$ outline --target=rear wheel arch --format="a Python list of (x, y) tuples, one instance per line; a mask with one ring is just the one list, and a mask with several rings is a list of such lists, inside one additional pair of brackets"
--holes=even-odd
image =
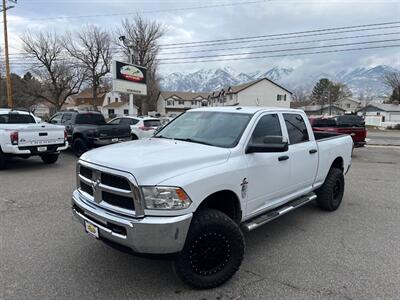
[(197, 210), (206, 209), (204, 208), (214, 209), (219, 211), (225, 214), (235, 222), (235, 223), (240, 224), (242, 217), (242, 213), (241, 204), (239, 198), (236, 193), (231, 190), (220, 190), (209, 195), (202, 201)]
[(333, 162), (330, 168), (330, 169), (335, 168), (341, 170), (343, 173), (344, 169), (344, 162), (343, 158), (339, 156), (339, 157), (336, 158)]

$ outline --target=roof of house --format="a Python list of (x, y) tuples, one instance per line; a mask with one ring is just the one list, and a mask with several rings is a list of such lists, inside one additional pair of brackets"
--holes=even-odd
[[(74, 99), (75, 103), (76, 106), (83, 105), (91, 105), (93, 101), (92, 90), (91, 88), (87, 88), (78, 94), (71, 97)], [(100, 107), (103, 103), (104, 96), (109, 92), (105, 89), (99, 89), (95, 101), (95, 105)]]
[(375, 108), (380, 111), (395, 112), (400, 112), (400, 105), (396, 104), (380, 104), (376, 103), (378, 104), (372, 104), (368, 105), (365, 107), (359, 110), (360, 111), (364, 110), (368, 108)]
[[(320, 105), (307, 105), (309, 106), (298, 107), (298, 109), (301, 109), (305, 111), (306, 112), (313, 112), (320, 111), (324, 109), (328, 109), (329, 107), (329, 105), (324, 106)], [(339, 110), (344, 111), (346, 110), (342, 108), (335, 105), (331, 105), (331, 107), (336, 109)]]
[(231, 86), (224, 90), (228, 91), (232, 93), (237, 93), (255, 84), (264, 80), (266, 80), (275, 85), (279, 87), (289, 93), (292, 94), (292, 92), (287, 89), (286, 88), (267, 78), (259, 78), (261, 79), (254, 80), (249, 82), (234, 86)]
[(290, 108), (297, 108), (311, 105), (314, 102), (312, 101), (293, 101), (291, 102), (290, 103)]
[(159, 94), (165, 99), (167, 99), (173, 96), (175, 96), (183, 100), (196, 100), (196, 98), (201, 97), (205, 99), (209, 96), (209, 93), (199, 92), (188, 92), (168, 91), (163, 91)]
[(125, 105), (129, 105), (129, 103), (127, 102), (121, 101), (119, 102), (112, 102), (109, 104), (104, 106), (103, 108), (117, 108), (121, 107)]

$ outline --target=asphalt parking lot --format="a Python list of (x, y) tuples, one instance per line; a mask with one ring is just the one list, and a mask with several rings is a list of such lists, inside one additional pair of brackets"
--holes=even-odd
[(70, 208), (70, 197), (75, 185), (75, 157), (69, 153), (64, 153), (57, 164), (51, 166), (43, 165), (39, 159), (15, 160), (6, 171), (0, 172), (0, 299), (334, 299), (398, 299), (400, 292), (400, 147), (369, 147), (355, 150), (352, 167), (347, 177), (344, 201), (338, 212), (330, 213), (321, 211), (311, 204), (245, 235), (247, 246), (245, 258), (240, 270), (233, 279), (220, 288), (204, 291), (192, 290), (182, 284), (175, 276), (168, 261), (146, 259), (118, 252), (87, 236), (80, 225), (73, 220)]

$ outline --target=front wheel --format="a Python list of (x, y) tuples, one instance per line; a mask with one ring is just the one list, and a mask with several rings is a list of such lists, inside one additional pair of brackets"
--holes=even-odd
[(46, 164), (53, 164), (57, 161), (59, 157), (59, 153), (47, 153), (49, 154), (45, 154), (41, 155), (41, 157), (42, 161)]
[(239, 268), (243, 258), (245, 246), (243, 235), (239, 227), (235, 222), (222, 212), (212, 209), (204, 209), (195, 214), (190, 226), (185, 245), (181, 253), (179, 253), (175, 261), (175, 269), (178, 276), (183, 282), (195, 288), (203, 289), (216, 287), (222, 284), (231, 278)]
[(316, 191), (317, 197), (317, 203), (320, 208), (327, 211), (334, 211), (339, 208), (340, 204), (341, 204), (344, 192), (345, 185), (344, 176), (342, 170), (336, 168), (332, 168), (329, 172), (325, 181), (323, 185)]

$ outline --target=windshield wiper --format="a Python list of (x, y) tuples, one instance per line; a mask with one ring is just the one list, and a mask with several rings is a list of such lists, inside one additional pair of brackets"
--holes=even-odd
[(174, 138), (174, 140), (184, 141), (189, 142), (201, 144), (205, 145), (214, 146), (214, 145), (209, 143), (197, 140), (190, 138)]

